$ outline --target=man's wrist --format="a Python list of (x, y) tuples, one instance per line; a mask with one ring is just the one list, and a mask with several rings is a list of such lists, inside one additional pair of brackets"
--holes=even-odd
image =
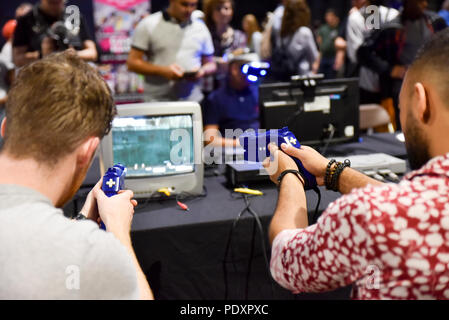
[(351, 166), (351, 162), (349, 160), (345, 160), (342, 164), (342, 162), (337, 162), (333, 159), (334, 160), (330, 160), (328, 165), (327, 166), (324, 179), (325, 185), (328, 190), (331, 190), (337, 192), (339, 191), (339, 183), (340, 177), (344, 170), (345, 169)]
[(78, 214), (73, 217), (73, 220), (86, 220), (87, 218), (87, 217), (81, 210)]
[(277, 179), (277, 185), (280, 190), (283, 181), (286, 180), (290, 180), (295, 179), (297, 182), (298, 180), (304, 189), (305, 184), (305, 180), (304, 178), (298, 170), (286, 170), (282, 172)]

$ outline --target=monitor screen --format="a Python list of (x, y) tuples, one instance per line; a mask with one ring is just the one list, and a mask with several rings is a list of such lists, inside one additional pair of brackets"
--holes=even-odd
[(112, 142), (113, 159), (114, 163), (121, 163), (127, 167), (127, 178), (137, 178), (183, 174), (194, 172), (195, 168), (194, 164), (193, 123), (192, 114), (188, 115), (141, 116), (125, 117), (118, 117), (114, 119), (112, 127)]
[(292, 131), (302, 144), (314, 146), (325, 145), (329, 143), (341, 143), (359, 141), (359, 81), (357, 77), (349, 79), (315, 80), (316, 86), (306, 86), (300, 81), (294, 81), (283, 83), (265, 84), (260, 86), (261, 127), (268, 130), (287, 127)]

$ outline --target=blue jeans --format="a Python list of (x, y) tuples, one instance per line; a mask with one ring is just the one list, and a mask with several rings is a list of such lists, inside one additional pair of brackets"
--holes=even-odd
[(335, 58), (322, 58), (321, 62), (320, 63), (319, 73), (324, 74), (325, 79), (334, 79), (336, 76), (336, 72), (334, 69)]

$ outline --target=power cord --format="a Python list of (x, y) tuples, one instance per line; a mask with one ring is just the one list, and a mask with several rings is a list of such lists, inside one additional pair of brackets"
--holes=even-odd
[(182, 192), (178, 194), (174, 197), (170, 196), (165, 196), (159, 191), (155, 191), (150, 194), (145, 200), (145, 202), (141, 204), (139, 203), (137, 207), (134, 209), (138, 210), (141, 210), (146, 208), (151, 202), (168, 200), (173, 198), (176, 202), (188, 200), (193, 200), (201, 198), (207, 197), (208, 193), (206, 186), (203, 186), (203, 190), (201, 194), (199, 195), (194, 195), (190, 193), (186, 192)]
[[(235, 260), (234, 254), (231, 248), (232, 240), (235, 229), (239, 221), (243, 215), (247, 212), (254, 218), (254, 222), (252, 236), (250, 257), (248, 263), (246, 276), (245, 297), (246, 301), (248, 299), (249, 283), (249, 278), (251, 270), (255, 244), (255, 238), (256, 232), (258, 229), (260, 234), (261, 240), (261, 245), (266, 266), (268, 273), (270, 274), (270, 268), (267, 253), (267, 248), (265, 236), (262, 224), (258, 214), (251, 207), (248, 195), (242, 194), (243, 199), (245, 203), (244, 209), (240, 212), (235, 220), (234, 220), (230, 230), (225, 250), (225, 254), (224, 256), (223, 263), (225, 291), (225, 300), (229, 299), (228, 298), (228, 290), (229, 292), (228, 281), (227, 258), (229, 254), (229, 251), (231, 251), (231, 257), (235, 272), (236, 271)], [(271, 286), (272, 296), (274, 296), (274, 290), (273, 281), (270, 275), (270, 281)]]
[(315, 210), (312, 216), (311, 223), (309, 223), (309, 225), (316, 224), (319, 218), (319, 208), (321, 201), (321, 192), (319, 188), (317, 187), (316, 187), (312, 190), (314, 190), (318, 197), (317, 203), (315, 209)]
[(329, 125), (326, 131), (330, 133), (328, 138), (327, 141), (323, 147), (321, 153), (325, 158), (326, 156), (327, 150), (329, 146), (333, 139), (336, 132), (336, 129), (334, 125), (330, 124)]

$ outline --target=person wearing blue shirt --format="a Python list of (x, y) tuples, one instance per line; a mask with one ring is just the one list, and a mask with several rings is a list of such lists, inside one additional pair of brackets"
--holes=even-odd
[(250, 83), (246, 76), (242, 73), (242, 66), (249, 61), (243, 57), (248, 55), (242, 55), (242, 58), (235, 58), (230, 62), (228, 72), (226, 84), (218, 89), (209, 94), (202, 104), (205, 135), (205, 142), (214, 146), (232, 147), (239, 145), (237, 135), (249, 129), (258, 130), (259, 126), (258, 86)]
[(443, 4), (442, 5), (441, 9), (438, 13), (446, 22), (446, 23), (449, 27), (449, 0), (445, 0)]

